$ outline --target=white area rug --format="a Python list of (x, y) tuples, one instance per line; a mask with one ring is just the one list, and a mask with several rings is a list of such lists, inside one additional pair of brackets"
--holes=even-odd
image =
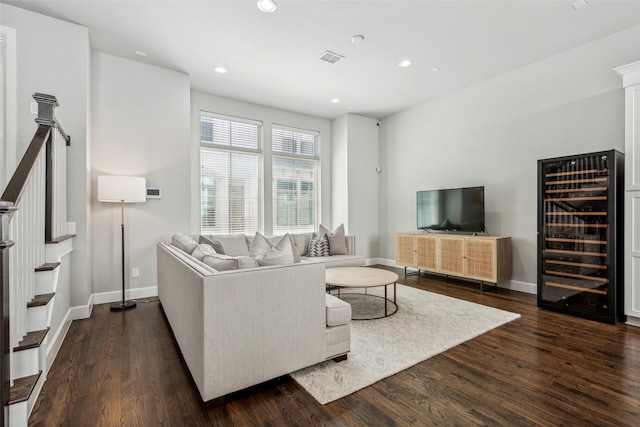
[[(338, 363), (329, 361), (292, 373), (291, 376), (319, 402), (325, 404), (345, 396), (414, 365), (455, 346), (520, 317), (519, 314), (508, 312), (398, 284), (398, 313), (384, 319), (351, 321), (351, 350), (346, 361)], [(390, 298), (393, 292), (389, 287)]]

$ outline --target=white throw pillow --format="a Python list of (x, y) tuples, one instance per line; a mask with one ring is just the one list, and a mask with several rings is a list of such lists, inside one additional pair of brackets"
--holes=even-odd
[[(294, 247), (293, 242), (289, 234), (286, 234), (280, 238), (276, 244), (271, 247), (268, 251), (261, 255), (256, 256), (256, 260), (259, 266), (284, 265), (292, 264), (300, 261), (298, 252)], [(256, 241), (257, 235), (254, 241)], [(296, 259), (296, 254), (297, 256), (297, 262)]]
[(326, 234), (329, 240), (330, 250), (331, 255), (347, 255), (349, 254), (347, 249), (346, 242), (344, 226), (343, 223), (332, 232), (328, 229), (322, 225), (319, 226), (319, 235)]
[[(290, 241), (291, 253), (293, 257), (293, 262), (297, 263), (301, 261), (299, 252), (295, 247), (294, 241), (290, 234), (286, 234), (283, 236), (269, 237), (267, 238), (257, 231), (251, 243), (250, 256), (257, 258), (263, 257), (279, 244), (280, 244), (279, 248), (286, 247), (280, 242), (284, 239)], [(273, 255), (272, 251), (271, 255)]]
[(181, 233), (173, 234), (171, 241), (172, 245), (189, 254), (191, 254), (194, 250), (198, 244), (192, 237)]
[(216, 252), (213, 248), (213, 247), (208, 244), (198, 244), (191, 254), (193, 257), (200, 261), (203, 261), (204, 257), (207, 256), (211, 256), (216, 254)]
[(266, 254), (274, 245), (264, 236), (257, 231), (251, 242), (250, 250), (249, 252), (249, 256), (256, 257), (262, 256)]

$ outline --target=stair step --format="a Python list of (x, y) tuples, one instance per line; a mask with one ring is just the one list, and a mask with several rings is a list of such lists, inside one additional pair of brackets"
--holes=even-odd
[(28, 303), (27, 302), (27, 307), (29, 308), (33, 307), (46, 306), (49, 302), (55, 295), (55, 291), (54, 293), (49, 293), (45, 294), (35, 295), (33, 299)]
[(40, 370), (37, 374), (31, 375), (26, 377), (20, 378), (14, 380), (14, 385), (10, 387), (9, 398), (9, 405), (27, 401), (34, 389), (42, 372)]
[(54, 263), (48, 263), (44, 264), (41, 266), (36, 268), (35, 270), (36, 272), (45, 271), (50, 271), (54, 270), (58, 267), (60, 266), (60, 262), (56, 262)]
[(14, 348), (14, 352), (19, 351), (31, 349), (39, 347), (47, 334), (50, 328), (47, 328), (42, 330), (30, 332), (25, 336), (23, 340), (19, 342), (18, 346)]
[(58, 244), (66, 240), (76, 237), (76, 234), (68, 234), (53, 239), (50, 241), (46, 241), (45, 244)]

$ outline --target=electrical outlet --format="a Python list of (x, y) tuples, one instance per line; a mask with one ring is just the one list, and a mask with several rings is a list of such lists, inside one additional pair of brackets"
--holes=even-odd
[(35, 101), (31, 101), (30, 104), (30, 113), (33, 114), (38, 114), (38, 103)]
[(131, 268), (131, 277), (136, 278), (140, 276), (140, 268), (136, 267), (132, 267), (134, 268)]

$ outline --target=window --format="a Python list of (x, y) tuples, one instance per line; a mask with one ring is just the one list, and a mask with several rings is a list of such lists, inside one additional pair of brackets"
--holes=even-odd
[(261, 140), (262, 124), (258, 122), (201, 112), (201, 145), (200, 149), (201, 175), (201, 233), (206, 234), (228, 234), (241, 233), (252, 234), (260, 229), (261, 196), (260, 190)]
[(272, 130), (272, 175), (273, 189), (273, 228), (274, 234), (281, 234), (285, 232), (310, 232), (317, 229), (318, 183), (319, 158), (318, 153), (318, 133), (310, 131), (275, 126)]

